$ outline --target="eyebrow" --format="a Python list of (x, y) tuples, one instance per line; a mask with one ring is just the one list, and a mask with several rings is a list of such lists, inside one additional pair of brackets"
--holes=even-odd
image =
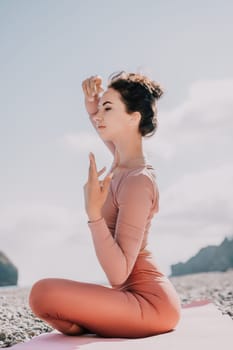
[(102, 104), (103, 106), (108, 103), (112, 104), (112, 102), (108, 101), (106, 101)]

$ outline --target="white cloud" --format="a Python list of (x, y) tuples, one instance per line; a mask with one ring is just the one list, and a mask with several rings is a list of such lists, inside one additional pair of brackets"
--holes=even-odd
[[(218, 168), (213, 168), (199, 172), (183, 175), (180, 180), (173, 184), (165, 190), (163, 192), (163, 196), (162, 200), (164, 203), (164, 210), (175, 214), (179, 213), (180, 209), (191, 210), (192, 207), (195, 211), (199, 208), (203, 211), (203, 205), (206, 205), (206, 208), (217, 206), (216, 210), (220, 211), (225, 201), (233, 211), (233, 202), (231, 201), (233, 194), (233, 189), (232, 185), (233, 181), (233, 164), (228, 163)], [(226, 211), (226, 207), (224, 207), (224, 212), (230, 217), (230, 210)], [(218, 204), (221, 203), (221, 206)]]
[(151, 234), (150, 238), (152, 249), (159, 262), (168, 274), (168, 266), (179, 261), (184, 261), (193, 255), (204, 246), (212, 244), (219, 244), (224, 237), (233, 234), (233, 223), (232, 219), (233, 207), (232, 197), (233, 199), (233, 164), (230, 163), (216, 169), (210, 169), (200, 172), (185, 175), (169, 187), (160, 192), (160, 210), (156, 217), (152, 226)]
[(92, 131), (82, 131), (67, 133), (58, 141), (61, 146), (71, 151), (79, 154), (80, 160), (80, 164), (85, 158), (85, 163), (86, 161), (87, 155), (90, 151), (94, 153), (96, 158), (97, 168), (100, 169), (104, 166), (110, 169), (113, 158), (111, 153), (105, 145), (104, 143), (95, 132), (91, 130)]
[[(145, 146), (146, 150), (152, 155), (156, 156), (157, 160), (168, 160), (176, 157), (178, 153), (189, 148), (195, 149), (197, 151), (205, 152), (205, 148), (214, 145), (214, 148), (219, 147), (222, 149), (226, 143), (226, 139), (233, 147), (233, 141), (231, 136), (233, 131), (233, 80), (219, 80), (214, 81), (198, 81), (192, 84), (189, 90), (187, 97), (183, 103), (176, 108), (170, 111), (164, 111), (159, 114), (159, 124), (157, 132), (154, 137), (146, 141)], [(211, 151), (209, 148), (206, 151)]]
[(7, 231), (15, 231), (19, 235), (23, 234), (25, 238), (26, 235), (29, 240), (31, 235), (36, 233), (38, 239), (46, 232), (51, 232), (52, 238), (56, 237), (57, 240), (64, 235), (64, 229), (66, 230), (66, 234), (73, 231), (78, 221), (78, 217), (77, 213), (66, 208), (59, 207), (54, 205), (49, 205), (45, 203), (31, 203), (33, 202), (27, 203), (22, 202), (5, 208), (1, 212), (0, 231), (0, 235)]
[(219, 81), (198, 81), (191, 85), (186, 100), (182, 104), (173, 110), (164, 112), (159, 115), (159, 127), (156, 135), (145, 142), (145, 149), (154, 162), (160, 183), (164, 183), (160, 190), (160, 210), (153, 222), (150, 238), (152, 250), (166, 272), (169, 272), (168, 265), (180, 261), (184, 261), (197, 252), (201, 247), (211, 244), (219, 244), (224, 237), (233, 233), (232, 213), (233, 209), (233, 168), (232, 155), (233, 141), (232, 137), (233, 131), (233, 80), (221, 80)]
[(22, 285), (31, 284), (39, 278), (56, 276), (90, 281), (102, 281), (105, 277), (98, 264), (94, 251), (89, 230), (87, 226), (87, 218), (84, 210), (80, 210), (60, 207), (43, 203), (29, 203), (23, 202), (11, 207), (6, 208), (1, 211), (0, 231), (1, 243), (1, 248), (16, 265), (19, 270), (19, 283)]
[(66, 133), (63, 137), (61, 141), (65, 147), (69, 147), (68, 148), (80, 153), (86, 152), (92, 150), (98, 151), (102, 151), (103, 147), (104, 147), (103, 143), (98, 136), (98, 135), (93, 132), (89, 131), (80, 131), (80, 132), (73, 133), (75, 132)]

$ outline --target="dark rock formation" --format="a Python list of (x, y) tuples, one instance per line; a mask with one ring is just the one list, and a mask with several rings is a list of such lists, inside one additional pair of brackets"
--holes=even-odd
[(18, 271), (16, 267), (13, 264), (6, 256), (3, 252), (0, 251), (0, 286), (8, 286), (17, 285), (18, 277)]
[(201, 249), (195, 256), (191, 257), (186, 263), (180, 262), (171, 266), (171, 276), (176, 276), (195, 273), (215, 271), (226, 271), (229, 269), (233, 268), (233, 238), (225, 238), (222, 243), (218, 246), (211, 245)]

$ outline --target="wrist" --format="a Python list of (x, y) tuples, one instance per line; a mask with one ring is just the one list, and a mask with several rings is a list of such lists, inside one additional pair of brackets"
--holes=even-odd
[(100, 220), (102, 217), (101, 213), (99, 212), (100, 213), (96, 213), (90, 214), (88, 216), (88, 221), (91, 222)]
[(92, 106), (95, 105), (93, 106), (98, 106), (99, 98), (99, 97), (100, 96), (97, 95), (89, 97), (85, 96), (85, 101), (86, 105)]
[(102, 220), (104, 218), (100, 217), (98, 219), (92, 220), (88, 220), (88, 224), (96, 223)]
[(86, 110), (90, 116), (91, 117), (97, 113), (98, 111), (98, 102), (96, 101), (91, 101), (85, 100), (85, 104)]

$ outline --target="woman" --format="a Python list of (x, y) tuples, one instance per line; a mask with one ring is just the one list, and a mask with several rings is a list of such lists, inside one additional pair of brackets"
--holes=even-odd
[(89, 154), (90, 162), (88, 181), (84, 187), (86, 213), (97, 257), (112, 287), (61, 279), (44, 279), (37, 282), (32, 288), (30, 296), (30, 306), (36, 315), (64, 334), (77, 335), (87, 332), (107, 337), (122, 337), (133, 338), (149, 336), (166, 332), (174, 329), (180, 319), (180, 302), (175, 290), (170, 282), (153, 261), (150, 252), (146, 249), (147, 239), (152, 217), (159, 210), (159, 194), (153, 169), (147, 162), (143, 153), (142, 142), (143, 137), (154, 134), (157, 126), (157, 109), (156, 102), (163, 92), (158, 84), (141, 75), (123, 72), (110, 80), (107, 90), (103, 93), (101, 77), (96, 76), (86, 79), (82, 84), (87, 112), (100, 137), (109, 148), (114, 157), (112, 168), (101, 182), (98, 178), (105, 172), (105, 168), (98, 171), (93, 153)]

